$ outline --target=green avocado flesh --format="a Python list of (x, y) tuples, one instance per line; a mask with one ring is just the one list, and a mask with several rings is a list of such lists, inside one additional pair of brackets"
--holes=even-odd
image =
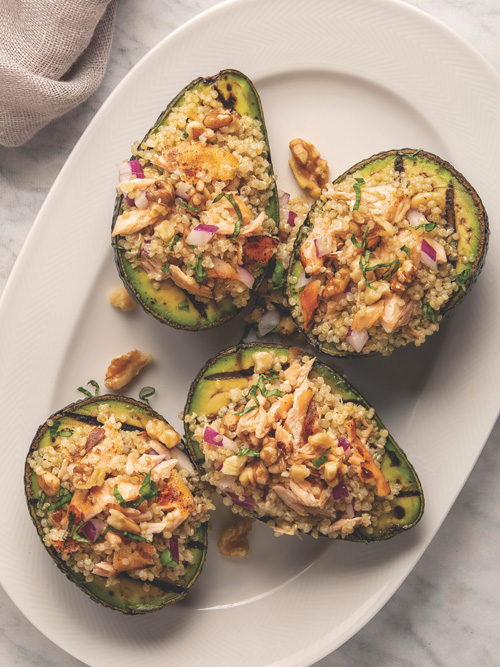
[[(487, 215), (479, 195), (465, 178), (450, 164), (434, 154), (421, 150), (403, 149), (382, 152), (358, 163), (333, 181), (333, 185), (339, 185), (354, 174), (361, 178), (377, 174), (383, 176), (394, 170), (412, 179), (420, 175), (431, 176), (436, 184), (434, 189), (445, 193), (445, 210), (444, 215), (447, 225), (453, 227), (460, 237), (457, 242), (458, 260), (455, 265), (459, 288), (441, 308), (439, 314), (443, 316), (450, 312), (472, 288), (484, 264), (489, 238), (489, 228)], [(298, 303), (300, 299), (300, 290), (289, 279), (299, 277), (303, 270), (300, 254), (301, 247), (312, 229), (311, 217), (314, 211), (321, 210), (324, 204), (320, 197), (314, 204), (295, 241), (287, 277), (287, 295)], [(294, 318), (295, 324), (311, 343), (326, 353), (335, 356), (364, 356), (362, 352), (348, 354), (336, 348), (334, 344), (319, 341), (309, 330), (305, 330), (301, 322)]]
[[(174, 284), (173, 280), (166, 280), (156, 283), (158, 289), (154, 288), (145, 271), (140, 267), (134, 268), (117, 246), (117, 240), (124, 237), (118, 236), (113, 241), (115, 260), (120, 276), (132, 297), (148, 312), (162, 322), (174, 327), (189, 330), (204, 330), (221, 324), (235, 316), (240, 309), (236, 307), (230, 297), (225, 297), (219, 301), (202, 302)], [(268, 151), (269, 173), (274, 179), (268, 139), (260, 98), (251, 81), (243, 74), (235, 70), (223, 70), (216, 76), (205, 78), (198, 78), (183, 89), (160, 116), (143, 141), (156, 133), (161, 126), (169, 124), (169, 115), (184, 103), (185, 92), (211, 89), (217, 91), (222, 107), (259, 121)], [(275, 186), (266, 209), (266, 215), (278, 224), (279, 215), (277, 190)], [(255, 278), (252, 289), (253, 293), (263, 280), (266, 270), (266, 265), (252, 264), (251, 271)], [(112, 230), (118, 217), (124, 210), (124, 198), (120, 195), (116, 200), (112, 224)]]
[[(160, 609), (166, 605), (176, 603), (184, 597), (199, 575), (205, 560), (207, 547), (207, 524), (203, 523), (196, 531), (188, 544), (195, 561), (189, 566), (183, 579), (175, 585), (158, 577), (150, 583), (149, 590), (145, 591), (143, 582), (132, 578), (125, 571), (117, 575), (118, 582), (112, 586), (106, 586), (106, 579), (95, 575), (92, 582), (86, 582), (82, 574), (73, 570), (55, 548), (44, 546), (60, 570), (74, 583), (95, 601), (103, 605), (127, 614), (140, 614)], [(75, 428), (83, 423), (98, 426), (97, 415), (101, 404), (107, 404), (125, 429), (142, 431), (150, 419), (166, 420), (149, 407), (130, 398), (105, 395), (76, 402), (51, 416), (48, 421), (59, 420), (58, 430), (63, 431)], [(37, 513), (37, 505), (41, 492), (36, 474), (26, 461), (25, 472), (25, 492), (30, 514), (39, 535), (43, 536), (42, 518)], [(36, 450), (51, 445), (55, 439), (50, 432), (50, 428), (45, 422), (39, 428), (30, 448), (28, 457)]]
[[(270, 345), (253, 344), (239, 346), (222, 352), (207, 363), (192, 384), (184, 414), (185, 419), (190, 414), (215, 416), (222, 407), (226, 406), (231, 402), (230, 395), (231, 389), (248, 387), (253, 373), (253, 353), (260, 351), (271, 350), (277, 355), (289, 357), (289, 348)], [(388, 483), (396, 483), (401, 485), (401, 492), (391, 501), (391, 510), (380, 515), (378, 525), (373, 527), (373, 532), (369, 533), (363, 526), (344, 538), (350, 541), (372, 542), (390, 538), (414, 526), (421, 518), (424, 508), (424, 498), (422, 488), (416, 473), (404, 453), (389, 433), (386, 441), (385, 454), (382, 460), (381, 469)], [(340, 393), (344, 401), (350, 401), (371, 408), (364, 398), (339, 374), (326, 365), (316, 360), (309, 377), (321, 376), (333, 391)], [(204, 455), (187, 422), (185, 421), (186, 441), (191, 455), (202, 471)], [(385, 428), (376, 412), (373, 418), (381, 430)], [(266, 521), (270, 518), (256, 517)]]

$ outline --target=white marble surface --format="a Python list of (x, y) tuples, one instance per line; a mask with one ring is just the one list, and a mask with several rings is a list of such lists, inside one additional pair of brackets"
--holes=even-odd
[[(498, 574), (500, 480), (500, 423), (497, 423), (471, 476), (438, 534), (417, 566), (394, 596), (371, 622), (341, 648), (318, 663), (322, 667), (465, 667), (475, 663), (480, 667), (500, 666), (500, 578)], [(71, 150), (100, 106), (124, 75), (151, 47), (188, 19), (216, 4), (219, 0), (120, 0), (109, 68), (99, 91), (82, 106), (44, 129), (24, 147), (13, 149), (0, 148), (0, 181), (2, 197), (0, 220), (0, 286), (2, 290), (28, 232), (45, 197)], [(409, 4), (424, 10), (453, 29), (478, 50), (500, 72), (500, 5), (498, 0), (406, 0)], [(24, 618), (4, 593), (0, 591), (0, 666), (77, 667), (83, 664), (53, 645)]]

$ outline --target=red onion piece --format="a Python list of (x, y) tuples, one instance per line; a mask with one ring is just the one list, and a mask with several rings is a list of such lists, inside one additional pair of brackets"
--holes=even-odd
[(106, 525), (104, 521), (94, 518), (85, 523), (82, 527), (79, 532), (91, 542), (95, 542), (98, 537), (102, 534)]
[(141, 252), (141, 257), (143, 257), (147, 258), (149, 251), (150, 242), (145, 242), (142, 247)]
[(177, 197), (187, 202), (189, 200), (194, 189), (189, 183), (179, 182), (176, 187), (175, 192)]
[(350, 447), (350, 441), (344, 436), (342, 436), (339, 438), (338, 445), (344, 449), (344, 451), (348, 450)]
[(427, 239), (422, 239), (421, 244), (421, 261), (432, 270), (437, 271), (437, 263), (436, 259), (437, 257), (436, 250), (425, 240)]
[(288, 215), (288, 219), (287, 221), (290, 227), (295, 227), (295, 220), (298, 214), (292, 211), (289, 211)]
[(288, 204), (290, 198), (290, 194), (285, 192), (283, 192), (283, 194), (279, 197), (278, 202), (279, 200), (279, 205), (280, 207), (284, 207), (287, 203)]
[(221, 434), (214, 429), (206, 425), (204, 433), (204, 441), (211, 445), (219, 447), (224, 447), (236, 453), (239, 451), (238, 446), (231, 440), (225, 436)]
[(415, 209), (409, 209), (406, 214), (406, 218), (412, 227), (416, 227), (427, 223), (427, 219), (425, 217), (422, 213)]
[(226, 488), (224, 492), (231, 499), (233, 503), (238, 505), (246, 509), (253, 511), (255, 508), (251, 499), (249, 496), (244, 495), (242, 501), (236, 493)]
[(346, 508), (346, 513), (349, 519), (351, 519), (355, 517), (355, 512), (354, 507), (352, 502), (348, 504)]
[(127, 203), (130, 207), (135, 207), (135, 203), (134, 199), (131, 198), (127, 195), (125, 195), (125, 199)]
[(333, 499), (337, 500), (348, 497), (349, 493), (347, 488), (343, 482), (337, 486), (333, 488), (332, 493), (332, 495)]
[(255, 277), (248, 270), (243, 267), (238, 267), (237, 272), (239, 276), (240, 281), (244, 283), (247, 287), (251, 289), (255, 281)]
[(356, 331), (350, 328), (349, 329), (346, 338), (353, 349), (357, 352), (361, 352), (364, 346), (368, 340), (368, 334), (365, 328), (360, 331)]
[(136, 207), (139, 209), (143, 210), (148, 208), (149, 206), (149, 201), (147, 198), (146, 193), (145, 191), (141, 191), (135, 198), (134, 202)]
[(219, 464), (215, 466), (215, 470), (218, 471), (220, 471), (222, 469), (223, 465), (222, 461), (220, 464), (219, 462)]
[(257, 330), (259, 337), (263, 337), (274, 329), (279, 324), (281, 317), (277, 310), (273, 310), (271, 311), (267, 311), (262, 317), (258, 325)]
[(186, 453), (178, 447), (175, 447), (169, 450), (171, 457), (177, 459), (177, 467), (178, 469), (187, 471), (190, 475), (195, 475), (195, 469), (191, 461)]
[(175, 537), (173, 537), (169, 539), (169, 548), (168, 546), (172, 559), (177, 563), (179, 563), (179, 556), (178, 539)]
[(142, 166), (138, 160), (131, 160), (127, 162), (130, 166), (132, 175), (137, 177), (140, 178), (144, 178), (144, 174)]
[(199, 224), (193, 229), (189, 233), (186, 238), (186, 243), (190, 245), (199, 246), (203, 246), (207, 244), (215, 233), (219, 230), (218, 226), (214, 225), (209, 225)]

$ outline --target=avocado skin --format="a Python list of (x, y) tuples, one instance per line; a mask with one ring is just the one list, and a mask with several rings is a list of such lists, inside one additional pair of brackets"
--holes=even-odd
[[(83, 576), (69, 567), (57, 550), (42, 543), (58, 568), (71, 582), (75, 584), (94, 601), (104, 606), (128, 615), (144, 614), (175, 603), (184, 598), (199, 575), (205, 561), (208, 541), (208, 524), (204, 523), (196, 531), (192, 550), (194, 557), (194, 562), (189, 568), (181, 585), (172, 585), (160, 580), (150, 581), (150, 590), (147, 594), (143, 588), (143, 582), (131, 578), (125, 572), (119, 575), (120, 582), (112, 587), (105, 587), (105, 579), (95, 576), (93, 582), (86, 582)], [(103, 395), (77, 401), (56, 412), (46, 420), (61, 420), (61, 427), (73, 425), (81, 414), (84, 418), (84, 424), (97, 413), (99, 404), (107, 403), (113, 409), (119, 409), (121, 419), (129, 410), (131, 426), (142, 431), (141, 420), (145, 424), (150, 418), (166, 421), (161, 415), (146, 405), (134, 399), (115, 395)], [(41, 517), (37, 517), (36, 510), (39, 488), (36, 481), (37, 477), (27, 462), (28, 457), (41, 446), (49, 444), (51, 439), (46, 421), (38, 429), (28, 453), (25, 466), (24, 481), (25, 495), (31, 518), (40, 537), (43, 533), (41, 523)]]
[[(122, 252), (116, 248), (114, 239), (112, 239), (113, 250), (116, 267), (127, 291), (140, 306), (159, 321), (175, 328), (193, 331), (200, 331), (222, 325), (234, 317), (242, 309), (237, 309), (229, 296), (216, 304), (212, 301), (204, 307), (185, 291), (173, 285), (171, 281), (162, 282), (159, 290), (152, 289), (144, 271), (140, 269), (134, 269), (125, 259)], [(250, 79), (235, 69), (226, 69), (213, 76), (204, 78), (199, 77), (186, 86), (172, 101), (160, 115), (153, 126), (147, 133), (142, 141), (146, 139), (165, 123), (170, 113), (178, 104), (182, 103), (185, 93), (197, 87), (216, 86), (222, 106), (228, 109), (240, 110), (261, 121), (263, 135), (268, 151), (269, 172), (273, 176), (273, 169), (269, 142), (260, 98)], [(267, 215), (279, 224), (278, 194), (276, 184), (266, 210)], [(111, 229), (113, 230), (118, 216), (122, 211), (124, 199), (123, 195), (117, 195), (115, 203)], [(254, 283), (252, 293), (256, 291), (264, 278), (267, 269), (263, 266)], [(188, 309), (169, 308), (169, 303), (176, 305), (186, 299), (188, 303)]]
[[(405, 148), (381, 152), (359, 162), (350, 168), (333, 181), (334, 186), (356, 172), (369, 173), (375, 164), (377, 169), (392, 164), (399, 171), (420, 163), (440, 174), (454, 184), (455, 190), (464, 195), (473, 206), (475, 229), (471, 240), (478, 242), (474, 254), (475, 258), (472, 264), (462, 265), (462, 269), (470, 267), (471, 275), (463, 284), (464, 288), (456, 291), (438, 313), (444, 318), (459, 304), (474, 285), (484, 265), (489, 242), (489, 226), (488, 217), (481, 199), (476, 191), (464, 176), (447, 161), (427, 151)], [(306, 238), (312, 226), (310, 221), (311, 213), (322, 203), (319, 198), (313, 205), (296, 238), (287, 273), (286, 289), (288, 298), (297, 297), (289, 280), (294, 274), (294, 269), (300, 262), (300, 246)], [(337, 350), (333, 344), (321, 343), (292, 316), (295, 325), (311, 344), (326, 354), (334, 357), (353, 358), (376, 356), (376, 352), (366, 354), (354, 352), (348, 353)]]
[[(423, 514), (425, 502), (421, 483), (413, 467), (404, 453), (389, 433), (386, 442), (386, 451), (381, 464), (382, 470), (388, 482), (402, 484), (400, 494), (391, 501), (391, 510), (380, 515), (378, 524), (370, 535), (365, 528), (358, 528), (350, 535), (342, 538), (348, 541), (369, 543), (388, 539), (408, 530), (419, 522)], [(252, 366), (252, 356), (256, 351), (271, 350), (280, 355), (289, 356), (289, 347), (264, 344), (248, 344), (230, 348), (221, 352), (206, 363), (192, 383), (184, 412), (186, 445), (201, 474), (203, 470), (204, 456), (185, 419), (192, 411), (204, 415), (203, 407), (224, 391), (224, 382), (237, 382), (239, 377), (249, 377)], [(367, 410), (371, 407), (353, 386), (339, 373), (316, 359), (312, 370), (313, 374), (321, 375), (330, 386), (341, 393), (344, 400), (363, 405)], [(217, 392), (210, 394), (210, 383), (216, 380), (222, 383)], [(373, 418), (381, 430), (385, 427), (376, 412)], [(220, 403), (212, 402), (212, 413), (218, 411)], [(266, 523), (273, 517), (255, 517)], [(209, 376), (215, 376), (212, 381)]]

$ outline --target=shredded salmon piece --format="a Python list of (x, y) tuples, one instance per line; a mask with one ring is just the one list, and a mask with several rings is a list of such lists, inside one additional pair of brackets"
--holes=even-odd
[(356, 425), (354, 419), (350, 418), (346, 423), (346, 428), (353, 452), (348, 461), (354, 465), (359, 465), (361, 469), (360, 476), (364, 482), (375, 484), (377, 496), (388, 496), (391, 492), (390, 488), (382, 472), (375, 463), (369, 452), (363, 445), (356, 432)]
[(300, 294), (300, 303), (302, 315), (304, 322), (304, 328), (307, 330), (312, 326), (315, 314), (318, 307), (318, 297), (321, 284), (319, 280), (314, 280), (306, 285)]

